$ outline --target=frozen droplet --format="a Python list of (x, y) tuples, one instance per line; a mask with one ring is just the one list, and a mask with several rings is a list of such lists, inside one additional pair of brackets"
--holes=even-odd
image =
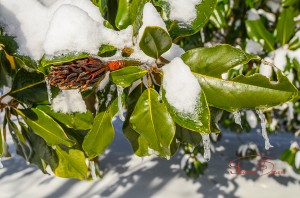
[(94, 161), (91, 161), (89, 162), (91, 174), (93, 180), (96, 180), (97, 179), (95, 166)]
[(124, 88), (120, 86), (117, 86), (118, 98), (118, 107), (119, 111), (118, 113), (120, 120), (125, 121), (125, 119), (124, 114), (123, 116), (124, 111), (122, 103), (122, 96)]
[(290, 121), (294, 119), (294, 110), (293, 103), (291, 102), (286, 103), (288, 104), (288, 121)]
[(295, 156), (295, 166), (298, 170), (300, 166), (300, 151), (297, 151), (297, 152)]
[(201, 134), (203, 143), (204, 150), (204, 154), (203, 156), (206, 161), (209, 161), (211, 156), (210, 147), (210, 141), (209, 134)]
[(45, 81), (46, 81), (47, 90), (48, 98), (49, 103), (52, 104), (52, 95), (50, 82), (49, 81), (47, 77)]
[(247, 110), (246, 113), (246, 119), (251, 128), (256, 128), (257, 124), (257, 118), (254, 112), (250, 110)]
[(2, 169), (4, 167), (1, 161), (2, 159), (1, 157), (0, 160), (0, 169)]
[(262, 127), (261, 131), (263, 132), (261, 132), (263, 137), (265, 141), (265, 149), (267, 150), (272, 147), (274, 147), (270, 144), (266, 128), (267, 126), (267, 122), (264, 114), (262, 110), (256, 110), (256, 112), (258, 115), (261, 121), (261, 129)]
[(241, 119), (241, 115), (239, 111), (237, 111), (233, 113), (235, 122), (236, 124), (240, 125), (241, 129), (242, 128)]

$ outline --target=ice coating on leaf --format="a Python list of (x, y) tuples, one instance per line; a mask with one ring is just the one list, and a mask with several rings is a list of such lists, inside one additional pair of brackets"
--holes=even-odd
[(47, 77), (46, 80), (45, 79), (46, 83), (47, 90), (48, 100), (51, 105), (52, 101), (52, 95), (50, 83)]
[(77, 90), (63, 90), (53, 99), (52, 104), (52, 108), (55, 112), (70, 113), (80, 112), (81, 113), (85, 113), (87, 109), (86, 110), (86, 105), (79, 90), (75, 89)]
[(94, 161), (91, 161), (89, 162), (91, 174), (93, 180), (97, 180), (97, 177), (95, 167)]
[(237, 111), (233, 113), (234, 119), (236, 124), (240, 125), (241, 129), (242, 128), (241, 119), (241, 115), (239, 111)]
[(197, 11), (196, 6), (202, 2), (202, 0), (168, 0), (168, 1), (170, 5), (170, 18), (171, 20), (175, 20), (189, 24), (197, 17)]
[(267, 126), (267, 122), (264, 114), (262, 110), (256, 110), (256, 112), (258, 115), (261, 121), (261, 129), (262, 137), (264, 138), (265, 142), (265, 149), (267, 150), (272, 147), (274, 147), (270, 144), (266, 128)]
[(2, 169), (4, 167), (1, 161), (2, 161), (2, 158), (0, 156), (0, 169)]
[(247, 110), (246, 113), (246, 119), (248, 123), (251, 128), (256, 128), (257, 124), (257, 118), (255, 114), (252, 110)]
[(120, 120), (125, 121), (124, 112), (122, 101), (122, 96), (124, 88), (120, 86), (117, 86), (118, 100), (118, 111), (119, 109), (118, 113)]
[(209, 161), (211, 157), (210, 145), (210, 141), (209, 134), (201, 134), (203, 143), (204, 150), (204, 154), (203, 156), (206, 161)]
[(201, 89), (197, 79), (192, 73), (189, 67), (183, 62), (181, 58), (175, 58), (168, 64), (163, 67), (163, 87), (166, 92), (165, 96), (170, 105), (174, 107), (178, 111), (184, 113), (188, 113), (193, 114), (200, 98)]

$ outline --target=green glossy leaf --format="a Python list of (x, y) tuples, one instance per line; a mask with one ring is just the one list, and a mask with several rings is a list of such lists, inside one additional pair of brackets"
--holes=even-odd
[(59, 162), (58, 161), (58, 166), (53, 170), (54, 174), (60, 177), (67, 178), (85, 179), (87, 177), (88, 169), (85, 162), (85, 156), (83, 152), (79, 150), (71, 148), (64, 148), (66, 147), (60, 148), (62, 147), (57, 146), (55, 150), (57, 154)]
[(287, 6), (291, 6), (297, 3), (298, 2), (299, 4), (299, 1), (297, 0), (284, 0), (281, 2), (282, 6), (286, 7)]
[(131, 84), (137, 80), (142, 78), (148, 71), (138, 66), (128, 66), (130, 67), (126, 67), (119, 70), (114, 71), (110, 73), (112, 82), (119, 86), (125, 87), (129, 87)]
[(227, 18), (230, 8), (230, 2), (228, 1), (218, 1), (217, 5), (213, 12), (213, 13), (210, 18), (210, 21), (215, 27), (219, 29), (227, 27), (228, 21), (228, 16)]
[(300, 40), (296, 34), (289, 42), (288, 46), (290, 50), (298, 50), (296, 49), (300, 48)]
[(142, 17), (144, 5), (148, 2), (150, 2), (150, 0), (131, 0), (130, 5), (130, 12), (129, 12), (131, 23), (133, 26), (133, 34), (134, 36), (137, 35), (139, 30), (142, 25)]
[(194, 145), (192, 146), (196, 146), (199, 145), (202, 140), (201, 134), (193, 131), (191, 131), (187, 129), (180, 126), (176, 126), (176, 138), (182, 143), (188, 143)]
[(126, 118), (123, 125), (123, 132), (126, 137), (129, 141), (132, 147), (135, 154), (140, 157), (147, 156), (151, 155), (148, 153), (149, 144), (145, 138), (132, 128), (129, 122), (130, 118), (138, 100), (142, 94), (145, 89), (145, 86), (143, 86), (143, 83), (141, 83), (131, 92), (126, 101), (127, 103), (127, 109)]
[[(165, 97), (165, 90), (163, 90), (163, 101), (166, 105), (166, 106), (174, 121), (180, 126), (193, 131), (201, 133), (210, 133), (210, 113), (209, 109), (204, 92), (202, 91), (199, 97), (199, 101), (196, 106), (195, 111), (193, 114), (188, 114), (177, 111), (172, 105), (170, 105)], [(180, 95), (180, 89), (179, 91), (178, 89), (179, 93)]]
[(36, 108), (44, 112), (59, 122), (63, 123), (66, 127), (71, 128), (78, 130), (87, 130), (91, 129), (94, 117), (93, 114), (89, 111), (88, 111), (85, 113), (79, 113), (67, 114), (56, 112), (53, 111), (50, 106), (46, 105), (40, 105)]
[(47, 59), (47, 57), (43, 57), (40, 62), (40, 64), (43, 68), (44, 67), (51, 65), (59, 65), (63, 63), (72, 61), (74, 60), (88, 57), (90, 55), (87, 53), (70, 53), (72, 54), (68, 54), (54, 57), (50, 59)]
[(207, 48), (198, 48), (190, 50), (184, 53), (181, 58), (190, 68), (194, 72), (199, 73), (210, 76), (217, 77), (221, 77), (222, 74), (235, 67), (241, 64), (245, 64), (252, 60), (257, 59), (261, 59), (255, 55), (247, 54), (242, 50), (231, 46), (226, 44), (222, 45), (217, 45), (213, 47)]
[(155, 26), (147, 26), (144, 31), (143, 35), (140, 41), (139, 45), (143, 52), (149, 56), (157, 59), (165, 52), (169, 50), (172, 44), (172, 41), (168, 33), (163, 29), (159, 27)]
[(118, 9), (115, 21), (115, 24), (116, 26), (119, 30), (127, 28), (131, 23), (130, 16), (130, 4), (131, 0), (119, 0), (118, 3)]
[(32, 109), (21, 109), (16, 111), (33, 130), (36, 134), (42, 137), (47, 143), (50, 146), (61, 144), (63, 144), (69, 147), (73, 145), (74, 145), (74, 141), (70, 140), (64, 132), (60, 125), (56, 122), (49, 116), (40, 110), (38, 109), (30, 108)]
[[(196, 6), (197, 12), (197, 16), (192, 22), (188, 24), (183, 22), (175, 21), (171, 21), (169, 17), (170, 15), (170, 4), (165, 0), (157, 0), (153, 3), (157, 6), (161, 7), (163, 11), (162, 15), (165, 16), (164, 19), (167, 25), (168, 30), (172, 38), (182, 37), (187, 36), (194, 34), (200, 30), (208, 21), (213, 13), (214, 10), (217, 3), (217, 0), (203, 0), (200, 4)], [(183, 9), (182, 12), (186, 12)]]
[(8, 54), (12, 55), (17, 51), (18, 47), (18, 46), (15, 40), (14, 41), (14, 37), (6, 35), (0, 35), (0, 46), (2, 46), (2, 47)]
[(107, 110), (104, 111), (97, 114), (95, 118), (91, 129), (85, 137), (82, 145), (83, 149), (89, 158), (89, 159), (93, 159), (94, 158), (100, 154), (110, 145), (114, 138), (114, 129), (112, 123), (112, 118), (116, 115), (117, 111), (118, 113), (117, 100), (113, 100), (115, 101), (109, 106)]
[(198, 79), (203, 90), (206, 96), (209, 105), (232, 112), (242, 109), (266, 108), (278, 105), (286, 102), (291, 100), (296, 97), (297, 97), (298, 93), (297, 88), (290, 82), (286, 76), (285, 77), (279, 69), (277, 73), (278, 82), (271, 82), (268, 78), (264, 76), (259, 74), (255, 74), (251, 76), (246, 77), (241, 75), (237, 77), (232, 80), (225, 80), (218, 78), (207, 76), (200, 74), (194, 73)]
[(153, 88), (149, 88), (145, 90), (139, 99), (132, 114), (130, 118), (130, 123), (133, 129), (143, 136), (149, 144), (149, 147), (158, 152), (161, 156), (169, 158), (171, 154), (170, 149), (170, 145), (174, 137), (175, 133), (175, 125), (170, 115), (167, 110), (166, 106), (158, 100), (159, 95)]
[(115, 54), (117, 50), (117, 48), (113, 46), (107, 45), (102, 45), (99, 49), (98, 56), (103, 57), (110, 57), (114, 55), (115, 55)]
[(14, 79), (11, 91), (10, 90), (9, 95), (15, 98), (21, 102), (23, 102), (29, 104), (48, 104), (48, 97), (46, 85), (43, 74), (35, 71), (33, 70), (28, 70), (21, 68), (17, 73)]
[(258, 43), (264, 42), (263, 48), (268, 51), (273, 51), (274, 49), (275, 40), (273, 36), (265, 27), (261, 20), (249, 20), (245, 21), (248, 36), (253, 40)]
[(295, 33), (294, 24), (294, 10), (292, 7), (288, 7), (283, 9), (278, 19), (277, 25), (276, 27), (275, 36), (276, 42), (278, 42), (282, 45), (280, 46), (284, 46), (294, 34)]

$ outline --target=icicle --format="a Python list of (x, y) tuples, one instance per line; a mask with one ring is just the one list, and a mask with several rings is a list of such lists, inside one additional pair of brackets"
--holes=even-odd
[(210, 141), (209, 134), (201, 134), (204, 148), (204, 156), (203, 156), (206, 161), (209, 161), (211, 156), (210, 147)]
[(0, 156), (0, 169), (2, 169), (4, 167), (2, 163), (1, 162), (2, 158)]
[(258, 115), (261, 121), (262, 132), (261, 132), (263, 137), (265, 141), (265, 149), (268, 150), (269, 148), (274, 147), (270, 144), (266, 128), (267, 126), (267, 124), (265, 116), (262, 110), (256, 110), (256, 112)]
[(47, 90), (48, 98), (49, 103), (52, 104), (52, 95), (50, 83), (47, 77), (45, 81), (46, 81)]
[(235, 121), (236, 124), (240, 125), (241, 129), (242, 128), (241, 119), (241, 115), (239, 111), (237, 111), (233, 113)]
[(94, 161), (91, 161), (89, 162), (91, 174), (93, 180), (97, 180), (97, 178), (96, 174)]
[(294, 119), (294, 110), (293, 103), (291, 102), (286, 103), (288, 104), (288, 121), (290, 121)]
[(123, 115), (124, 112), (122, 102), (122, 98), (123, 90), (124, 88), (120, 86), (117, 86), (118, 98), (118, 107), (119, 111), (118, 113), (120, 120), (125, 121), (125, 117)]

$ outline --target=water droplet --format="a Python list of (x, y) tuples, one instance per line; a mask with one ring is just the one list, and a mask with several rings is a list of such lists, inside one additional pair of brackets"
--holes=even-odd
[(118, 113), (120, 120), (125, 121), (125, 119), (124, 114), (123, 116), (124, 111), (122, 103), (122, 96), (124, 88), (120, 86), (117, 86), (118, 98), (118, 107), (119, 111)]
[(91, 174), (93, 180), (97, 180), (97, 175), (96, 174), (94, 161), (91, 161), (89, 162)]
[(258, 115), (261, 121), (261, 126), (262, 130), (261, 128), (262, 132), (261, 131), (262, 135), (263, 139), (264, 137), (265, 143), (265, 149), (267, 150), (272, 147), (274, 147), (270, 144), (266, 128), (267, 124), (267, 122), (264, 114), (262, 110), (256, 110), (256, 112)]
[(206, 161), (209, 161), (211, 157), (210, 146), (210, 141), (209, 134), (201, 134), (204, 148), (204, 156), (203, 156)]

